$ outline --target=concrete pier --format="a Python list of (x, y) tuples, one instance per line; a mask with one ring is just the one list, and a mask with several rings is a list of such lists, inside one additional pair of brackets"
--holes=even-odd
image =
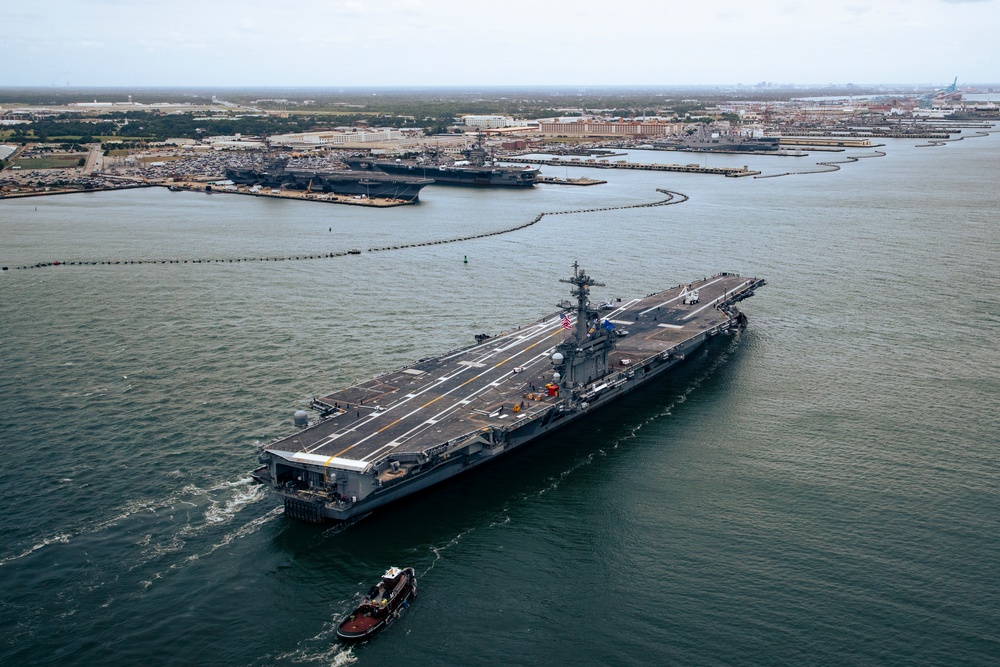
[(611, 162), (599, 161), (593, 158), (584, 159), (576, 158), (568, 160), (557, 158), (531, 158), (522, 156), (517, 158), (517, 162), (555, 166), (567, 166), (609, 169), (623, 169), (689, 173), (699, 173), (721, 175), (728, 177), (739, 177), (756, 175), (762, 172), (750, 170), (746, 165), (740, 168), (724, 167), (705, 167), (695, 164), (683, 165), (673, 164), (633, 163), (622, 161)]

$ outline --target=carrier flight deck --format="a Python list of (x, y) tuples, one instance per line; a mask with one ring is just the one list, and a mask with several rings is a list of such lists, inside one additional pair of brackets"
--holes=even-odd
[(590, 304), (589, 289), (597, 283), (576, 266), (569, 282), (574, 301), (562, 304), (563, 311), (489, 339), (481, 335), (477, 344), (432, 358), (315, 399), (312, 406), (321, 416), (308, 426), (303, 412), (296, 415), (301, 430), (262, 449), (256, 477), (284, 497), (286, 514), (306, 521), (347, 520), (468, 469), (588, 413), (680, 361), (713, 334), (741, 329), (747, 320), (733, 305), (751, 294), (764, 281), (727, 272), (640, 298)]

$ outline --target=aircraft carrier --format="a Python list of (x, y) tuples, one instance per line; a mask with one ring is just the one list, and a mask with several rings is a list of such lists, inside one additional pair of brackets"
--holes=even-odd
[(483, 187), (504, 187), (529, 188), (534, 186), (538, 178), (539, 172), (538, 168), (527, 166), (508, 166), (498, 165), (492, 161), (480, 141), (475, 146), (463, 152), (466, 159), (448, 163), (442, 162), (437, 156), (429, 155), (413, 160), (406, 159), (386, 160), (374, 159), (370, 157), (355, 157), (345, 159), (345, 163), (353, 170), (368, 172), (382, 172), (397, 176), (406, 176), (432, 179), (435, 184), (460, 185)]
[(259, 185), (263, 187), (333, 193), (341, 195), (396, 199), (407, 201), (418, 201), (421, 188), (434, 182), (430, 179), (402, 175), (396, 176), (379, 171), (363, 172), (341, 169), (288, 168), (288, 160), (275, 160), (261, 168), (228, 169), (225, 176), (235, 183), (245, 185)]
[(283, 497), (286, 516), (310, 522), (347, 521), (488, 461), (587, 415), (680, 363), (713, 336), (739, 331), (748, 321), (735, 305), (765, 283), (760, 279), (726, 272), (640, 298), (593, 305), (589, 297), (592, 286), (602, 286), (575, 263), (572, 276), (561, 281), (570, 285), (571, 300), (559, 304), (561, 311), (495, 337), (477, 336), (477, 343), (397, 370), (312, 400), (319, 417), (311, 424), (305, 411), (296, 412), (295, 421), (302, 430), (262, 447), (254, 477)]

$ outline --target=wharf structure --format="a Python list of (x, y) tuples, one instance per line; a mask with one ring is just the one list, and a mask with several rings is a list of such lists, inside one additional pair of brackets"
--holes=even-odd
[(821, 136), (783, 136), (778, 139), (781, 146), (809, 146), (828, 147), (851, 148), (865, 148), (873, 146), (870, 138), (856, 138)]
[(722, 175), (729, 177), (753, 176), (762, 172), (751, 170), (746, 165), (740, 168), (732, 167), (709, 167), (696, 164), (681, 165), (676, 164), (640, 163), (627, 162), (623, 160), (610, 162), (605, 159), (591, 158), (572, 158), (568, 160), (557, 157), (546, 158), (518, 155), (515, 159), (520, 162), (553, 166), (571, 166), (610, 169), (623, 169), (670, 172), (695, 173)]
[(748, 321), (734, 304), (750, 296), (765, 281), (726, 272), (640, 298), (591, 305), (590, 287), (602, 286), (576, 265), (568, 280), (573, 301), (560, 303), (562, 311), (493, 338), (479, 334), (476, 344), (417, 363), (314, 399), (311, 407), (319, 412), (319, 419), (309, 424), (306, 411), (296, 412), (297, 432), (262, 447), (254, 477), (282, 497), (287, 516), (311, 522), (347, 521), (479, 465), (579, 419), (673, 368), (712, 337), (741, 330)]

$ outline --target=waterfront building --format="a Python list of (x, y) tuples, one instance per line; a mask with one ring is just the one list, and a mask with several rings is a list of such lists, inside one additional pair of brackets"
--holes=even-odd
[(544, 134), (590, 136), (608, 136), (612, 137), (641, 135), (648, 136), (665, 136), (679, 133), (683, 124), (662, 121), (646, 120), (620, 120), (578, 119), (568, 122), (557, 119), (539, 120), (539, 129)]
[(466, 115), (462, 117), (465, 126), (474, 127), (489, 129), (509, 127), (512, 123), (512, 119), (508, 116), (496, 115)]
[(341, 130), (295, 133), (270, 136), (271, 145), (296, 145), (327, 146), (395, 141), (400, 140), (403, 135), (399, 129), (391, 128), (367, 128), (362, 130), (346, 131)]

